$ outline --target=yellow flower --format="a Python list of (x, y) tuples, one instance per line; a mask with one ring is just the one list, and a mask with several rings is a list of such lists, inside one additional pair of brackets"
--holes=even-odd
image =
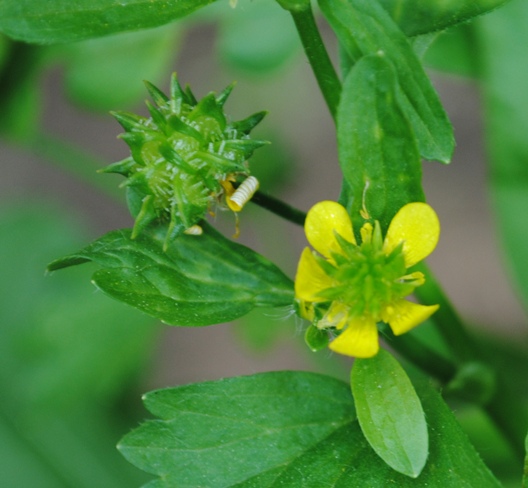
[(360, 231), (361, 243), (357, 244), (350, 218), (344, 207), (333, 201), (324, 201), (316, 204), (308, 213), (305, 225), (307, 239), (317, 253), (305, 248), (301, 256), (295, 281), (295, 296), (301, 305), (301, 315), (311, 320), (317, 328), (336, 330), (339, 334), (329, 345), (330, 349), (341, 354), (363, 358), (373, 356), (379, 351), (377, 323), (383, 321), (390, 326), (395, 335), (403, 334), (424, 321), (438, 309), (438, 305), (428, 306), (417, 304), (404, 299), (426, 280), (421, 272), (408, 273), (407, 270), (430, 254), (438, 242), (440, 227), (436, 213), (428, 204), (417, 202), (408, 204), (401, 208), (391, 222), (384, 239), (378, 222), (366, 221)]

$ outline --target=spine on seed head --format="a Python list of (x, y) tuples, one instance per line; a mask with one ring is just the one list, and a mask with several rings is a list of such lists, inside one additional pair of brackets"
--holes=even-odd
[[(258, 182), (250, 173), (247, 161), (256, 149), (264, 145), (267, 141), (251, 139), (250, 132), (265, 116), (267, 112), (259, 112), (239, 121), (230, 121), (224, 113), (223, 107), (234, 87), (230, 85), (217, 95), (213, 91), (198, 101), (189, 87), (182, 88), (175, 73), (171, 80), (169, 97), (149, 82), (145, 84), (153, 102), (147, 102), (150, 118), (126, 112), (113, 112), (114, 116), (125, 131), (120, 137), (130, 147), (130, 156), (103, 169), (103, 172), (121, 174), (127, 178), (123, 185), (127, 190), (127, 202), (135, 221), (132, 237), (136, 237), (153, 222), (168, 222), (165, 247), (176, 237), (183, 233), (194, 235), (201, 234), (200, 220), (217, 205), (224, 202), (234, 211), (239, 211), (257, 190)], [(235, 191), (233, 183), (242, 181)]]

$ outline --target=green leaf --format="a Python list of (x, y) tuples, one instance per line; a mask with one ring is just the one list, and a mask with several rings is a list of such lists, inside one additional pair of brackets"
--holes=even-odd
[(425, 2), (414, 0), (377, 0), (383, 6), (406, 35), (411, 36), (442, 30), (488, 12), (506, 3), (509, 0), (429, 0)]
[(474, 78), (479, 78), (478, 56), (475, 56), (475, 32), (473, 24), (463, 24), (440, 34), (427, 51), (424, 60), (425, 65), (434, 69), (462, 76)]
[[(354, 420), (354, 410), (350, 392), (345, 383), (322, 375), (299, 372), (273, 372), (155, 391), (145, 395), (144, 400), (148, 410), (163, 420), (149, 421), (123, 438), (118, 447), (126, 458), (140, 468), (163, 477), (158, 486), (174, 487), (187, 486), (211, 486), (212, 480), (217, 487), (233, 486), (253, 477), (259, 477), (256, 486), (271, 486), (268, 482), (278, 476), (307, 451), (313, 451), (331, 435)], [(327, 456), (323, 452), (322, 463)]]
[(376, 453), (393, 469), (412, 478), (418, 477), (425, 465), (428, 454), (428, 435), (426, 422), (420, 401), (407, 375), (398, 362), (386, 351), (381, 349), (377, 355), (368, 359), (356, 359), (351, 372), (351, 385), (359, 423), (366, 438)]
[(396, 71), (401, 93), (398, 101), (406, 116), (410, 121), (418, 141), (420, 153), (425, 159), (437, 160), (446, 164), (450, 161), (454, 147), (454, 141), (452, 128), (436, 93), (425, 73), (423, 68), (406, 37), (382, 7), (376, 2), (369, 0), (318, 0), (323, 13), (335, 32), (342, 46), (352, 62), (356, 62), (363, 56), (371, 54), (384, 54), (393, 65)]
[(124, 437), (118, 446), (123, 455), (136, 466), (160, 477), (147, 486), (159, 488), (174, 488), (196, 486), (251, 488), (320, 488), (377, 487), (396, 486), (400, 487), (449, 486), (460, 488), (496, 488), (500, 486), (477, 455), (440, 396), (426, 385), (419, 389), (431, 432), (429, 461), (418, 480), (396, 473), (376, 455), (363, 436), (355, 416), (353, 401), (348, 384), (329, 377), (307, 372), (272, 372), (251, 376), (234, 378), (154, 391), (145, 396), (146, 407), (160, 420), (150, 420)]
[(457, 407), (456, 416), (464, 431), (479, 453), (486, 464), (495, 475), (503, 483), (504, 487), (518, 488), (519, 484), (519, 457), (512, 445), (506, 439), (502, 433), (496, 426), (484, 410), (476, 406), (467, 403), (461, 404), (457, 402)]
[(149, 80), (155, 84), (159, 83), (166, 72), (166, 68), (178, 50), (180, 32), (179, 25), (171, 25), (166, 27), (116, 35), (72, 44), (67, 47), (66, 54), (67, 68), (65, 78), (67, 93), (75, 101), (92, 109), (107, 111), (125, 108), (143, 99), (145, 91), (142, 81)]
[(404, 205), (413, 201), (425, 201), (421, 183), (421, 162), (412, 129), (396, 100), (396, 76), (390, 62), (383, 55), (371, 55), (362, 58), (351, 70), (344, 82), (337, 115), (337, 129), (339, 161), (351, 193), (351, 199), (345, 203), (354, 219), (360, 217), (360, 211), (364, 206), (373, 219), (379, 220), (383, 230), (387, 228), (395, 213)]
[(236, 8), (220, 25), (220, 34), (218, 47), (221, 58), (234, 67), (258, 75), (278, 69), (290, 61), (295, 53), (300, 52), (300, 44), (298, 35), (292, 25), (290, 16), (275, 3), (267, 0), (253, 1), (244, 4), (244, 8)]
[(0, 5), (0, 30), (9, 36), (22, 41), (36, 43), (62, 43), (104, 36), (121, 32), (137, 30), (164, 25), (189, 14), (216, 1), (214, 0), (165, 0), (153, 2), (152, 0), (50, 0), (4, 0)]
[(528, 126), (528, 72), (524, 63), (519, 61), (526, 57), (526, 45), (528, 45), (528, 33), (525, 26), (528, 22), (528, 3), (521, 0), (515, 0), (496, 12), (480, 19), (476, 25), (478, 48), (474, 51), (478, 54), (481, 71), (485, 118), (486, 142), (489, 153), (487, 160), (489, 164), (488, 172), (494, 208), (494, 213), (498, 226), (498, 234), (504, 247), (503, 256), (508, 265), (509, 271), (515, 282), (525, 305), (528, 306), (528, 264), (526, 242), (528, 242), (528, 220), (525, 215), (528, 204), (528, 142), (525, 131)]
[(229, 321), (244, 315), (257, 306), (265, 307), (291, 305), (293, 301), (293, 283), (276, 266), (258, 254), (246, 247), (228, 240), (204, 223), (204, 233), (199, 236), (182, 235), (173, 240), (165, 253), (163, 249), (166, 228), (159, 228), (158, 232), (132, 239), (130, 230), (113, 231), (97, 240), (81, 251), (51, 263), (47, 269), (54, 270), (89, 261), (93, 261), (103, 268), (93, 274), (93, 283), (109, 295), (171, 325), (192, 326), (203, 326)]

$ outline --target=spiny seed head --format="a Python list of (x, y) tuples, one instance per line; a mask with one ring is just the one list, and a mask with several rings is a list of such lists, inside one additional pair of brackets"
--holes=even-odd
[(131, 155), (125, 159), (104, 168), (103, 172), (118, 173), (126, 177), (127, 197), (129, 208), (136, 221), (131, 236), (135, 237), (151, 223), (157, 221), (169, 222), (165, 245), (177, 236), (196, 225), (213, 205), (220, 201), (226, 192), (222, 182), (235, 181), (249, 176), (247, 161), (255, 150), (268, 142), (250, 139), (249, 132), (262, 120), (266, 113), (260, 112), (240, 121), (231, 122), (224, 113), (223, 107), (234, 86), (230, 85), (219, 94), (211, 92), (198, 102), (189, 87), (182, 89), (176, 76), (172, 75), (169, 97), (149, 82), (145, 83), (153, 102), (146, 101), (150, 117), (144, 117), (126, 112), (113, 112), (114, 116), (126, 132), (120, 136), (129, 146)]

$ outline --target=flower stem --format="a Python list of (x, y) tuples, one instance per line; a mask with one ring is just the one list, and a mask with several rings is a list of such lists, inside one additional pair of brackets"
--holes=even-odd
[(485, 411), (512, 446), (519, 460), (522, 462), (525, 456), (525, 434), (528, 428), (528, 413), (526, 408), (524, 402), (519, 399), (519, 391), (517, 391), (508, 383), (508, 379), (502, 375), (498, 375), (497, 386), (494, 396), (485, 407)]
[(496, 375), (496, 388), (491, 398), (483, 408), (508, 440), (521, 460), (524, 456), (524, 439), (525, 433), (528, 428), (528, 412), (522, 403), (518, 400), (518, 395), (508, 383), (508, 378), (505, 378), (498, 365), (494, 363), (492, 355), (484, 353), (471, 338), (463, 323), (432, 273), (424, 263), (417, 266), (426, 276), (426, 283), (415, 289), (415, 294), (420, 301), (429, 304), (436, 303), (440, 305), (439, 310), (429, 319), (435, 324), (449, 346), (452, 350), (457, 361), (460, 365), (473, 361), (481, 362), (490, 366)]
[(339, 79), (325, 47), (315, 21), (311, 6), (308, 4), (307, 8), (299, 11), (290, 11), (297, 29), (304, 49), (317, 81), (333, 119), (336, 119), (337, 108), (341, 92), (341, 83)]
[(435, 312), (431, 319), (446, 342), (452, 350), (457, 362), (463, 363), (480, 359), (479, 355), (475, 349), (474, 341), (472, 340), (459, 316), (431, 271), (423, 262), (416, 266), (417, 270), (423, 272), (426, 277), (425, 283), (415, 289), (415, 295), (423, 304), (440, 304), (439, 310)]
[(457, 371), (456, 366), (449, 360), (440, 355), (435, 351), (424, 344), (410, 334), (395, 336), (389, 326), (382, 328), (383, 333), (389, 345), (397, 351), (406, 359), (431, 376), (439, 380), (442, 384), (446, 384), (453, 379)]
[[(26, 142), (32, 152), (48, 160), (57, 166), (121, 203), (123, 199), (122, 192), (111, 178), (106, 175), (100, 175), (95, 171), (105, 166), (103, 161), (79, 148), (60, 139), (43, 133), (37, 133)], [(251, 201), (256, 204), (287, 220), (299, 225), (304, 225), (306, 213), (291, 206), (281, 200), (258, 191), (253, 197)]]
[(306, 213), (293, 207), (274, 197), (265, 194), (257, 190), (251, 201), (257, 205), (268, 210), (285, 219), (296, 224), (303, 226), (306, 218)]

